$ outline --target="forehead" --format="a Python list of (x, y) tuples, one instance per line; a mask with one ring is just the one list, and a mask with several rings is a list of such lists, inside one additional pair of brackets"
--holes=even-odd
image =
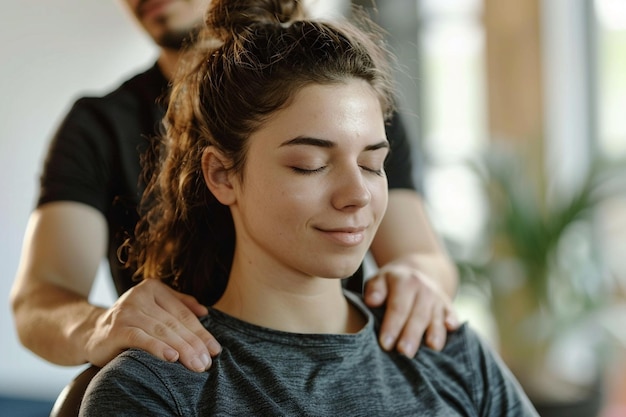
[(322, 84), (310, 84), (297, 91), (285, 107), (279, 110), (266, 120), (252, 136), (268, 135), (278, 138), (296, 137), (301, 135), (336, 140), (343, 138), (360, 138), (364, 140), (380, 140), (385, 138), (384, 117), (379, 100), (373, 88), (363, 80), (354, 79), (344, 82), (330, 85)]

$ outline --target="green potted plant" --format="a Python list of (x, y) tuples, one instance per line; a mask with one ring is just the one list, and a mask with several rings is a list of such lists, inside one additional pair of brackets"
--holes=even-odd
[(488, 210), (488, 220), (483, 238), (472, 248), (469, 255), (460, 256), (451, 248), (461, 272), (462, 283), (480, 289), (487, 297), (495, 326), (499, 351), (543, 416), (548, 414), (548, 408), (563, 414), (563, 407), (578, 406), (567, 410), (567, 416), (592, 415), (599, 407), (605, 344), (601, 312), (610, 306), (616, 294), (615, 282), (605, 266), (594, 235), (594, 222), (597, 207), (608, 197), (625, 190), (619, 179), (626, 179), (626, 169), (623, 161), (613, 162), (595, 159), (583, 181), (566, 192), (551, 189), (541, 162), (527, 154), (509, 149), (493, 147), (479, 161), (471, 164), (481, 181)]

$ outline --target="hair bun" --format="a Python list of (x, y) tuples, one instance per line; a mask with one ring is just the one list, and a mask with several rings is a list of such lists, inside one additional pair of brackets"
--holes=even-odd
[(219, 39), (224, 40), (233, 34), (239, 33), (244, 31), (252, 26), (259, 24), (266, 25), (279, 25), (284, 26), (304, 17), (304, 8), (302, 4), (302, 0), (213, 0), (210, 5), (207, 13), (206, 22), (209, 31)]

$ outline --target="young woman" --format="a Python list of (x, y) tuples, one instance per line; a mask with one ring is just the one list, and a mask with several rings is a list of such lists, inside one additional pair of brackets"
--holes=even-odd
[(139, 350), (126, 351), (104, 367), (92, 382), (83, 401), (81, 415), (402, 415), (462, 415), (523, 416), (536, 414), (510, 373), (466, 325), (450, 335), (446, 347), (440, 352), (423, 347), (415, 358), (383, 350), (376, 339), (383, 312), (369, 310), (358, 296), (344, 290), (340, 281), (354, 273), (364, 258), (387, 207), (387, 187), (384, 165), (390, 146), (385, 134), (385, 121), (392, 112), (392, 93), (384, 49), (372, 26), (367, 31), (351, 25), (304, 20), (298, 0), (214, 0), (208, 12), (205, 39), (199, 42), (188, 67), (175, 81), (166, 118), (165, 147), (159, 159), (161, 165), (144, 196), (145, 215), (129, 248), (139, 275), (163, 280), (172, 286), (196, 294), (219, 294), (202, 322), (221, 342), (222, 350), (208, 371), (196, 374), (177, 363), (164, 363)]

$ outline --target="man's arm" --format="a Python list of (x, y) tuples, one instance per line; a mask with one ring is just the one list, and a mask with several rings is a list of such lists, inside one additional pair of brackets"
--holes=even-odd
[(146, 280), (126, 293), (109, 309), (91, 305), (88, 298), (98, 268), (105, 252), (107, 237), (106, 219), (99, 211), (87, 205), (71, 202), (47, 203), (34, 211), (29, 220), (22, 251), (22, 256), (11, 294), (11, 300), (17, 332), (24, 346), (48, 361), (62, 365), (76, 365), (88, 362), (102, 366), (123, 350), (134, 347), (145, 350), (162, 359), (173, 361), (179, 360), (191, 369), (197, 370), (210, 364), (210, 355), (219, 352), (219, 345), (197, 320), (197, 316), (206, 314), (206, 309), (191, 297), (177, 293), (156, 280)]
[(372, 255), (380, 268), (372, 278), (367, 281), (365, 289), (365, 302), (372, 307), (381, 305), (386, 300), (387, 307), (380, 334), (380, 341), (384, 348), (390, 349), (396, 346), (399, 351), (410, 357), (414, 356), (425, 333), (427, 344), (435, 349), (441, 349), (445, 343), (447, 331), (459, 326), (451, 304), (458, 285), (458, 277), (457, 270), (440, 241), (429, 220), (422, 199), (416, 191), (405, 189), (394, 189), (389, 192), (388, 209), (371, 246)]

